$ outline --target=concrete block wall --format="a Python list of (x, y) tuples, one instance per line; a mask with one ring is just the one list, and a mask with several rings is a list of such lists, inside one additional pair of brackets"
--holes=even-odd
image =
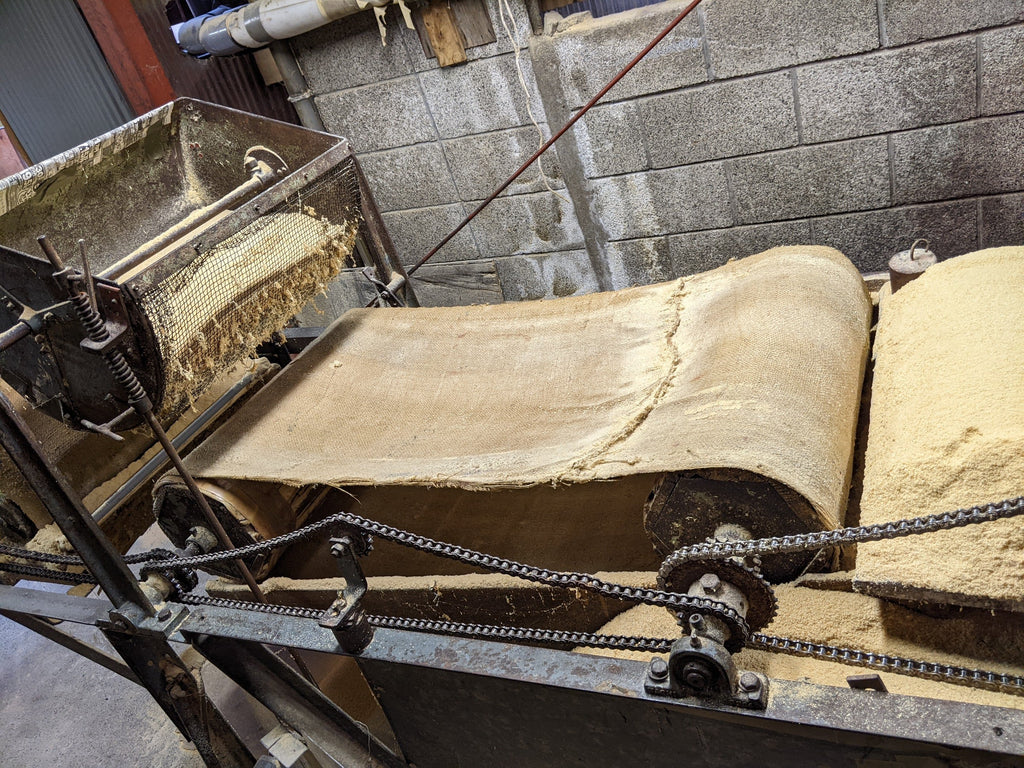
[[(524, 4), (513, 1), (514, 29), (522, 45), (517, 66), (515, 48), (500, 20), (497, 0), (490, 0), (489, 7), (497, 42), (468, 49), (468, 63), (440, 70), (435, 59), (426, 57), (416, 32), (406, 28), (396, 8), (388, 10), (386, 45), (382, 45), (374, 15), (361, 13), (296, 39), (293, 44), (327, 129), (350, 140), (356, 151), (403, 263), (415, 263), (550, 136), (526, 44), (533, 32)], [(510, 275), (508, 298), (540, 298), (576, 285), (570, 293), (596, 289), (574, 206), (562, 180), (557, 153), (552, 153), (518, 179), (506, 192), (433, 258), (431, 265), (493, 259), (496, 273)], [(558, 281), (530, 279), (564, 261)]]
[[(764, 0), (707, 0), (569, 132), (545, 161), (547, 183), (532, 169), (435, 258), (441, 263), (493, 260), (505, 299), (533, 298), (622, 287), (700, 271), (771, 246), (815, 242), (839, 247), (865, 272), (882, 270), (889, 255), (927, 236), (941, 259), (986, 246), (1024, 242), (1024, 0)], [(538, 146), (531, 113), (545, 135), (570, 117), (679, 11), (684, 0), (674, 0), (603, 18), (546, 16), (543, 33), (533, 34), (524, 0), (511, 0), (520, 41), (530, 43), (519, 56), (528, 98), (494, 0), (488, 2), (498, 42), (468, 50), (468, 64), (442, 69), (424, 56), (417, 36), (389, 15), (389, 46), (382, 48), (372, 15), (363, 14), (298, 39), (295, 46), (328, 128), (351, 139), (364, 164), (398, 248), (407, 263), (421, 256)]]

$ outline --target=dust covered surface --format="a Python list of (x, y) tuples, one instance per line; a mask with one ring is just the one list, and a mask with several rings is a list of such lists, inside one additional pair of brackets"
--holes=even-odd
[[(861, 515), (863, 525), (914, 516), (938, 513), (1024, 495), (1024, 247), (989, 249), (941, 262), (888, 298), (883, 298), (875, 348), (875, 365)], [(1024, 611), (1024, 519), (1017, 518), (928, 535), (858, 546), (855, 587), (868, 593)]]
[[(979, 668), (1018, 675), (1024, 674), (1024, 618), (1013, 614), (996, 614), (980, 609), (964, 609), (945, 619), (929, 616), (878, 598), (848, 592), (784, 585), (775, 588), (779, 604), (776, 619), (762, 631), (766, 634), (972, 668)], [(761, 672), (771, 677), (847, 688), (846, 676), (872, 671), (838, 663), (747, 649), (734, 656), (738, 668)], [(1004, 694), (883, 672), (882, 679), (890, 692), (996, 706), (1024, 709), (1024, 697)], [(667, 609), (641, 605), (618, 615), (598, 631), (603, 634), (668, 638), (680, 637), (681, 630)], [(648, 660), (653, 654), (580, 648), (581, 653)]]
[(262, 217), (200, 256), (188, 266), (165, 280), (139, 300), (156, 330), (166, 378), (161, 410), (164, 418), (178, 414), (222, 372), (251, 353), (326, 286), (337, 275), (355, 245), (356, 229), (354, 223), (334, 224), (311, 209), (303, 212), (278, 213)]
[[(824, 247), (778, 248), (690, 278), (647, 287), (550, 301), (449, 308), (350, 311), (211, 439), (188, 458), (191, 471), (204, 478), (249, 478), (289, 484), (446, 486), (474, 490), (585, 482), (654, 472), (715, 467), (739, 468), (774, 479), (807, 498), (823, 527), (839, 525), (844, 509), (871, 306), (859, 274), (842, 254)], [(401, 429), (382, 428), (382, 414), (400, 415)], [(346, 407), (353, 402), (373, 403), (369, 408)]]

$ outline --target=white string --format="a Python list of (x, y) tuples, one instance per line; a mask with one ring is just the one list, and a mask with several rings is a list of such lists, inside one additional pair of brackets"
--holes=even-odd
[[(524, 93), (528, 117), (538, 133), (538, 150), (545, 142), (545, 137), (539, 123), (533, 113), (531, 93), (526, 81), (521, 62), (520, 52), (522, 48), (513, 12), (509, 0), (498, 0), (498, 7), (502, 25), (513, 47), (514, 58), (519, 81)], [(567, 204), (572, 204), (568, 199), (552, 188), (548, 177), (543, 167), (542, 158), (538, 157), (536, 162), (541, 180), (547, 190)], [(508, 14), (508, 20), (506, 20), (506, 9)]]

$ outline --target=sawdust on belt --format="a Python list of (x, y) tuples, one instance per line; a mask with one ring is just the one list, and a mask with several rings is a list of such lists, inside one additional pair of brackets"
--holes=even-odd
[[(988, 249), (942, 262), (882, 302), (875, 346), (875, 366), (860, 522), (867, 524), (952, 510), (1024, 495), (1024, 247)], [(855, 585), (861, 591), (1024, 611), (1024, 519), (1018, 518), (928, 535), (859, 546)]]
[[(994, 616), (979, 609), (966, 610), (954, 618), (934, 618), (874, 597), (845, 592), (784, 585), (776, 587), (778, 614), (764, 632), (769, 634), (940, 663), (993, 670), (1017, 675), (1024, 674), (1024, 618), (1011, 615)], [(733, 657), (739, 669), (762, 672), (771, 677), (847, 688), (846, 676), (871, 671), (861, 667), (748, 649)], [(880, 673), (889, 692), (1004, 707), (1024, 708), (1024, 697), (973, 689), (963, 686), (920, 679), (892, 673)], [(677, 638), (681, 631), (673, 615), (663, 608), (640, 605), (617, 616), (599, 630), (600, 634)], [(646, 660), (654, 654), (579, 648), (580, 653)]]
[(286, 213), (264, 216), (198, 259), (193, 265), (165, 281), (158, 293), (144, 300), (144, 309), (154, 319), (166, 372), (166, 384), (162, 408), (165, 417), (186, 407), (222, 371), (253, 352), (255, 348), (326, 287), (338, 273), (355, 245), (356, 227), (350, 223), (338, 225), (305, 213)]
[[(203, 478), (248, 478), (288, 484), (445, 486), (476, 490), (583, 482), (656, 472), (719, 467), (736, 468), (773, 478), (808, 499), (817, 514), (813, 526), (836, 527), (844, 513), (870, 309), (861, 276), (845, 257), (830, 248), (800, 247), (774, 249), (689, 278), (641, 288), (547, 301), (484, 306), (348, 312), (210, 440), (187, 459), (192, 471)], [(401, 429), (382, 428), (381, 415), (400, 414)], [(374, 403), (370, 408), (345, 407), (352, 402)]]

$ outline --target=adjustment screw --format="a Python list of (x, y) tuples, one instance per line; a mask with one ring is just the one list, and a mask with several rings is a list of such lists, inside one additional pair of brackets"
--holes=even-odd
[(689, 616), (688, 623), (692, 631), (700, 632), (704, 627), (704, 617), (698, 613), (694, 613)]
[(713, 595), (719, 593), (721, 586), (721, 581), (717, 574), (711, 573), (706, 573), (700, 577), (700, 584), (705, 594)]
[(669, 670), (667, 662), (663, 659), (659, 657), (655, 657), (650, 661), (649, 670), (649, 677), (652, 681), (659, 682), (663, 682), (668, 678)]
[(741, 690), (748, 693), (752, 693), (758, 690), (761, 686), (760, 678), (754, 672), (744, 672), (741, 676), (739, 682), (739, 686)]
[(157, 613), (157, 619), (160, 621), (166, 621), (170, 619), (172, 614), (171, 609), (165, 606)]

